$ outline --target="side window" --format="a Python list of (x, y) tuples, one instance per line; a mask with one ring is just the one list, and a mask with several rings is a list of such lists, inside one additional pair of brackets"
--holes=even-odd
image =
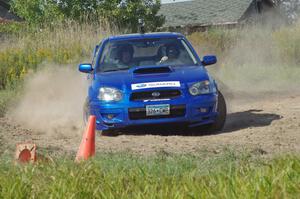
[(99, 52), (99, 51), (101, 44), (101, 43), (97, 45), (96, 45), (93, 52), (92, 63), (93, 66), (95, 62), (95, 60), (96, 58)]
[(105, 63), (106, 63), (109, 58), (108, 55), (111, 48), (111, 47), (110, 43), (109, 43), (105, 44), (105, 45), (99, 58), (99, 62), (98, 65)]

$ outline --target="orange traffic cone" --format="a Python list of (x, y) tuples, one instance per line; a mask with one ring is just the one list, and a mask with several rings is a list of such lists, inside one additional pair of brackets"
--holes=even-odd
[(89, 120), (88, 125), (86, 131), (83, 135), (81, 143), (78, 151), (76, 157), (75, 161), (78, 162), (82, 160), (86, 160), (90, 157), (95, 155), (95, 131), (96, 121), (96, 117), (92, 115), (92, 116), (89, 117)]
[(17, 144), (16, 149), (15, 159), (17, 162), (24, 163), (35, 162), (36, 160), (36, 145), (32, 143), (19, 143), (21, 144)]

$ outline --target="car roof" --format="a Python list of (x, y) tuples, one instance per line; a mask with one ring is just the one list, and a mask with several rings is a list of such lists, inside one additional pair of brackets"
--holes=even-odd
[(154, 32), (154, 33), (136, 34), (127, 34), (121, 35), (111, 36), (106, 39), (111, 40), (122, 40), (139, 39), (147, 39), (164, 38), (175, 38), (184, 37), (181, 33), (169, 32)]

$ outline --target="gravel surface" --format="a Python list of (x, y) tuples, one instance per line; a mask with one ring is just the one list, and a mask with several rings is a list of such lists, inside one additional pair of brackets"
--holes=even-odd
[[(111, 136), (104, 136), (97, 132), (96, 145), (97, 153), (108, 152), (129, 152), (146, 155), (163, 152), (168, 153), (177, 153), (190, 154), (206, 151), (217, 153), (228, 148), (234, 149), (249, 150), (262, 154), (300, 153), (300, 95), (295, 94), (283, 95), (279, 95), (265, 94), (266, 97), (255, 98), (257, 96), (240, 96), (236, 95), (234, 99), (227, 100), (229, 111), (226, 124), (224, 131), (218, 134), (197, 136), (187, 135), (187, 131), (178, 132), (175, 134), (170, 133), (166, 134), (160, 130), (153, 132), (146, 131), (138, 132), (130, 132), (125, 135)], [(0, 119), (0, 135), (1, 153), (13, 153), (16, 144), (20, 142), (35, 142), (42, 153), (69, 154), (75, 154), (80, 142), (82, 129), (74, 129), (74, 134), (70, 133), (66, 134), (59, 132), (55, 134), (51, 134), (43, 132), (36, 132), (17, 124), (11, 119), (5, 117)]]

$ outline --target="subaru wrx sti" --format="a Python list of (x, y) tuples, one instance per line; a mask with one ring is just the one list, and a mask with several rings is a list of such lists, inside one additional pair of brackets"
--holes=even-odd
[(216, 56), (211, 55), (200, 58), (187, 39), (181, 33), (148, 33), (144, 34), (132, 34), (109, 37), (103, 40), (94, 50), (94, 58), (92, 64), (80, 64), (78, 69), (82, 72), (87, 73), (90, 84), (88, 91), (88, 96), (84, 108), (84, 117), (86, 121), (89, 115), (96, 115), (96, 126), (97, 130), (113, 130), (136, 126), (151, 125), (169, 125), (174, 123), (184, 125), (193, 128), (204, 126), (210, 131), (219, 131), (223, 128), (226, 117), (226, 106), (224, 98), (219, 90), (216, 82), (208, 73), (205, 67), (212, 64), (215, 64), (217, 60)]

